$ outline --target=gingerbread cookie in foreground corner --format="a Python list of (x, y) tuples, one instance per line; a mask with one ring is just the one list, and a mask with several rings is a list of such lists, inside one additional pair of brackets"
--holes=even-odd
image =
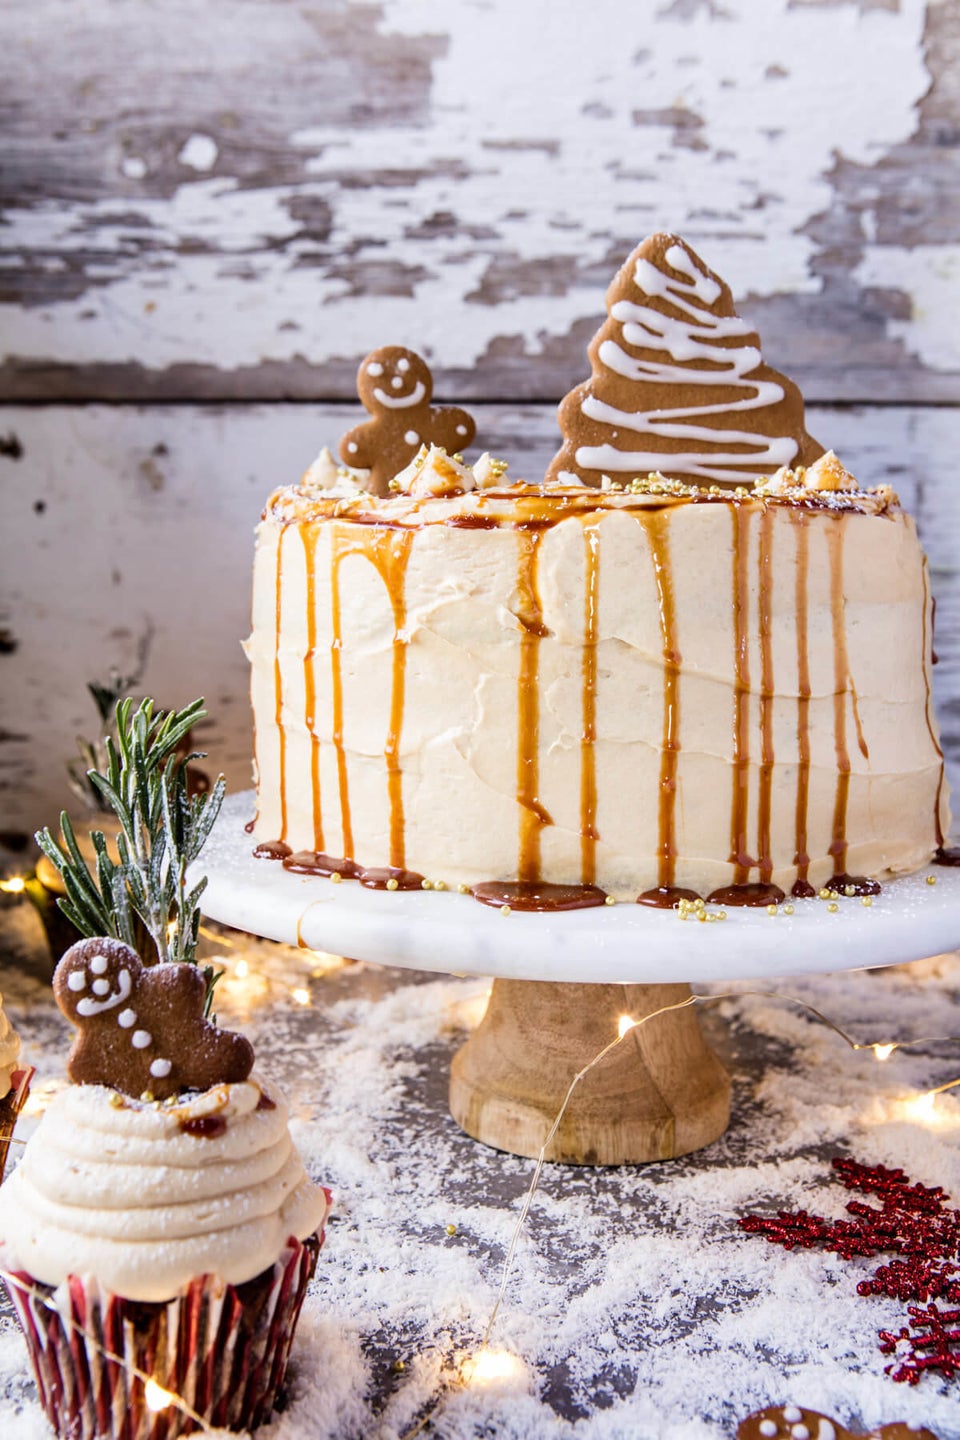
[(569, 393), (560, 405), (559, 422), (565, 443), (548, 467), (547, 482), (567, 478), (598, 487), (606, 476), (625, 481), (654, 472), (669, 479), (736, 487), (749, 484), (780, 469), (810, 465), (825, 449), (805, 431), (804, 402), (797, 385), (762, 361), (759, 336), (737, 315), (729, 287), (676, 235), (658, 233), (643, 241), (620, 268), (606, 294), (608, 318), (589, 345), (592, 377)]
[(390, 493), (389, 482), (407, 466), (423, 445), (441, 447), (451, 454), (461, 451), (473, 441), (476, 425), (467, 411), (454, 407), (431, 406), (433, 379), (426, 362), (413, 351), (399, 346), (385, 346), (371, 352), (361, 363), (357, 377), (358, 395), (373, 419), (349, 430), (339, 444), (340, 457), (350, 469), (369, 469), (368, 489), (375, 495), (386, 496)]
[(931, 1430), (901, 1422), (892, 1422), (872, 1429), (864, 1435), (856, 1436), (838, 1423), (819, 1413), (792, 1405), (765, 1408), (752, 1414), (741, 1422), (737, 1431), (737, 1440), (939, 1440)]
[[(72, 1082), (48, 1106), (15, 1171), (0, 1189), (0, 1267), (27, 1344), (42, 1406), (61, 1440), (94, 1440), (114, 1433), (103, 1417), (124, 1416), (124, 1434), (140, 1440), (170, 1440), (197, 1425), (249, 1430), (268, 1419), (283, 1380), (295, 1326), (316, 1262), (330, 1205), (329, 1192), (309, 1179), (290, 1137), (286, 1102), (251, 1072), (254, 1055), (248, 1042), (204, 1017), (204, 977), (188, 962), (147, 966), (120, 940), (95, 937), (72, 946), (54, 972), (54, 997), (79, 1031), (67, 1065)], [(147, 1403), (144, 1376), (170, 1396), (155, 1415)]]

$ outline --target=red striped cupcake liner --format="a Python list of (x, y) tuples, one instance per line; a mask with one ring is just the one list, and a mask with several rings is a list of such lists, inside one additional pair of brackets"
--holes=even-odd
[(10, 1142), (12, 1138), (19, 1114), (28, 1096), (30, 1083), (35, 1072), (32, 1066), (12, 1071), (11, 1077), (11, 1088), (7, 1095), (0, 1101), (0, 1182), (5, 1172)]
[(300, 1242), (292, 1237), (275, 1265), (251, 1280), (233, 1287), (207, 1275), (191, 1282), (185, 1293), (166, 1303), (135, 1302), (112, 1294), (91, 1277), (70, 1276), (58, 1287), (40, 1284), (23, 1272), (3, 1272), (3, 1279), (22, 1326), (36, 1379), (40, 1403), (60, 1440), (171, 1440), (205, 1427), (251, 1430), (268, 1419), (285, 1376), (295, 1327), (324, 1236), (322, 1230)]

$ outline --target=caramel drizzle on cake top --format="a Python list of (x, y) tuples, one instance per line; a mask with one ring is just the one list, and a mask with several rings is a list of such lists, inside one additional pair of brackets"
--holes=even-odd
[(750, 870), (755, 862), (747, 850), (747, 836), (749, 801), (750, 728), (749, 724), (750, 676), (748, 596), (749, 592), (748, 569), (749, 514), (739, 503), (731, 505), (733, 567), (732, 572), (732, 611), (734, 628), (733, 749), (730, 837), (731, 845), (729, 859), (733, 866), (733, 885), (747, 884)]
[(522, 883), (536, 882), (541, 878), (541, 833), (544, 825), (553, 823), (540, 802), (539, 730), (540, 720), (539, 665), (541, 639), (546, 635), (537, 581), (538, 560), (542, 530), (518, 530), (517, 617), (520, 628), (520, 653), (517, 687), (517, 801), (519, 808), (519, 826), (517, 876)]
[(808, 516), (803, 512), (796, 512), (791, 517), (796, 542), (795, 587), (796, 644), (798, 665), (797, 740), (798, 762), (795, 813), (795, 850), (794, 861), (798, 874), (793, 890), (799, 897), (810, 897), (814, 892), (808, 878), (810, 858), (807, 847), (807, 825), (809, 797), (810, 758), (809, 711), (811, 694), (808, 639), (809, 529)]
[(759, 878), (762, 883), (770, 883), (773, 867), (771, 836), (772, 791), (775, 757), (774, 750), (773, 719), (775, 698), (772, 637), (773, 545), (773, 516), (768, 508), (761, 513), (758, 555), (759, 574), (758, 583), (759, 633), (761, 665), (760, 708), (761, 750), (758, 804), (758, 856)]
[[(775, 565), (772, 509), (765, 502), (739, 497), (727, 500), (732, 524), (731, 614), (733, 655), (730, 857), (733, 885), (723, 890), (724, 903), (737, 903), (737, 889), (747, 903), (765, 903), (774, 866), (771, 830), (775, 753), (774, 749), (773, 592)], [(365, 875), (354, 860), (341, 665), (341, 567), (347, 556), (362, 555), (376, 568), (389, 599), (394, 621), (390, 707), (383, 754), (389, 809), (389, 871), (405, 889), (421, 878), (403, 870), (406, 848), (401, 743), (406, 689), (406, 575), (416, 532), (413, 528), (334, 523), (331, 527), (331, 741), (335, 751), (345, 875)], [(543, 534), (566, 515), (546, 503), (526, 506), (522, 524), (497, 518), (489, 528), (512, 528), (517, 538), (517, 618), (518, 626), (516, 793), (518, 812), (516, 879), (476, 888), (510, 894), (512, 904), (523, 904), (523, 886), (532, 889), (532, 908), (547, 908), (551, 902), (541, 878), (541, 832), (553, 822), (540, 797), (540, 648), (548, 635), (537, 581)], [(629, 511), (644, 531), (657, 592), (662, 658), (663, 692), (656, 858), (658, 890), (646, 892), (649, 903), (672, 903), (679, 843), (676, 802), (681, 745), (680, 730), (682, 678), (670, 540), (670, 520), (681, 500)], [(579, 815), (583, 903), (603, 903), (595, 884), (598, 828), (596, 774), (600, 566), (598, 515), (578, 510), (584, 542)], [(843, 556), (848, 514), (823, 516), (829, 564), (829, 604), (833, 652), (833, 735), (837, 775), (829, 847), (836, 882), (865, 883), (845, 874), (850, 773), (848, 703), (861, 754), (867, 758), (846, 643)], [(797, 509), (790, 513), (795, 541), (794, 600), (797, 648), (795, 842), (796, 894), (810, 894), (808, 822), (810, 774), (809, 517)], [(322, 851), (323, 830), (314, 666), (317, 646), (315, 573), (318, 524), (303, 531), (308, 601), (307, 654), (303, 657), (306, 719), (311, 738), (311, 775), (315, 849)], [(284, 841), (287, 827), (287, 752), (280, 642), (284, 528), (277, 539), (275, 713), (279, 737), (280, 806)], [(755, 592), (760, 665), (757, 717), (751, 713), (750, 616)], [(751, 854), (750, 764), (757, 770), (756, 855)], [(755, 588), (751, 584), (751, 516), (759, 509)], [(328, 873), (340, 862), (318, 854), (314, 873)], [(754, 726), (759, 732), (759, 763), (750, 760)], [(928, 596), (925, 589), (923, 646), (928, 651)], [(929, 712), (929, 680), (927, 676), (927, 726), (939, 757)], [(942, 772), (937, 794), (937, 835), (943, 844), (939, 818)]]
[(304, 526), (301, 531), (306, 574), (307, 648), (304, 658), (305, 718), (310, 740), (311, 753), (310, 762), (314, 849), (320, 853), (324, 848), (320, 771), (320, 744), (317, 732), (315, 659), (317, 646), (317, 623), (316, 568), (313, 562), (318, 536), (318, 527), (314, 524)]
[(675, 817), (676, 813), (677, 773), (680, 750), (680, 693), (679, 682), (682, 660), (677, 641), (675, 600), (669, 538), (670, 511), (662, 510), (651, 515), (645, 526), (650, 549), (657, 592), (663, 667), (663, 709), (658, 814), (658, 888), (668, 889), (674, 886), (677, 850)]
[(275, 720), (278, 736), (278, 763), (281, 816), (280, 841), (284, 843), (287, 833), (286, 767), (286, 734), (283, 717), (283, 684), (281, 667), (280, 641), (282, 622), (282, 594), (283, 542), (286, 531), (280, 531), (276, 555), (276, 591), (275, 614), (276, 639), (274, 668), (275, 684)]
[[(942, 749), (938, 742), (932, 716), (933, 698), (929, 672), (925, 664), (923, 668), (925, 691), (925, 720), (930, 740), (941, 760), (940, 771), (934, 809), (934, 820), (937, 839), (938, 851), (942, 852), (945, 838), (941, 819), (945, 770)], [(934, 610), (929, 591), (929, 573), (927, 560), (924, 555), (922, 567), (924, 590), (922, 649), (924, 656), (933, 652), (933, 616)], [(953, 861), (942, 861), (941, 863), (957, 863)]]
[(400, 746), (405, 704), (407, 639), (406, 631), (406, 572), (415, 532), (373, 527), (354, 534), (335, 522), (332, 528), (331, 580), (333, 741), (337, 758), (344, 858), (354, 859), (354, 849), (347, 766), (343, 738), (343, 720), (341, 566), (349, 555), (361, 555), (374, 565), (382, 580), (393, 611), (392, 670), (389, 723), (383, 751), (387, 781), (389, 808), (389, 867), (402, 871), (405, 864), (405, 827)]
[(596, 753), (597, 653), (599, 618), (599, 550), (600, 538), (596, 522), (583, 524), (584, 550), (584, 627), (582, 669), (582, 708), (580, 805), (581, 863), (581, 880), (584, 885), (594, 885), (596, 878), (596, 847), (599, 836), (597, 825)]

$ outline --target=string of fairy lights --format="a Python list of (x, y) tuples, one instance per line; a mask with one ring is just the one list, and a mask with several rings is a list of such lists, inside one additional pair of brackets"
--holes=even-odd
[[(511, 1380), (526, 1371), (521, 1358), (492, 1344), (493, 1333), (507, 1293), (518, 1249), (552, 1144), (581, 1082), (634, 1032), (666, 1014), (694, 1006), (714, 1006), (725, 1002), (759, 997), (798, 1008), (839, 1037), (855, 1053), (870, 1053), (876, 1062), (887, 1062), (896, 1051), (960, 1044), (960, 1035), (942, 1035), (897, 1039), (858, 1040), (807, 1000), (778, 991), (748, 988), (703, 995), (693, 994), (638, 1018), (625, 1014), (619, 1017), (617, 1032), (572, 1078), (540, 1148), (505, 1254), (493, 1306), (474, 1350), (450, 1357), (449, 1376), (412, 1426), (403, 1433), (400, 1440), (415, 1440), (458, 1390)], [(28, 1294), (34, 1303), (55, 1310), (60, 1320), (110, 1362), (123, 1368), (131, 1378), (143, 1384), (145, 1406), (155, 1414), (172, 1408), (208, 1437), (223, 1434), (194, 1410), (183, 1397), (166, 1388), (127, 1359), (107, 1349), (96, 1335), (60, 1310), (47, 1294), (8, 1272), (0, 1271), (5, 1280)], [(210, 958), (223, 966), (231, 1002), (242, 1006), (246, 990), (248, 1000), (265, 998), (264, 977), (243, 953), (250, 943), (247, 936), (241, 944), (220, 931), (201, 931), (222, 950)], [(960, 1086), (960, 1076), (904, 1098), (905, 1117), (920, 1123), (930, 1123), (938, 1097)], [(338, 957), (317, 952), (300, 952), (309, 967), (309, 979), (317, 979), (347, 963)], [(313, 1004), (306, 974), (294, 984), (269, 981), (265, 988), (285, 991), (294, 1004), (305, 1008)], [(468, 1000), (484, 1003), (490, 991), (486, 988)], [(11, 880), (0, 882), (5, 890), (17, 893)], [(53, 1088), (40, 1087), (45, 1102)], [(14, 1137), (12, 1143), (20, 1147), (24, 1142)]]

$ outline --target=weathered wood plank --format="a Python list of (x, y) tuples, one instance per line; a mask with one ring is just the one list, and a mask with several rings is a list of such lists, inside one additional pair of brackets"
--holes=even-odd
[(943, 0), (728, 0), (597, 1), (588, 26), (560, 22), (553, 0), (496, 0), (451, 6), (443, 0), (207, 0), (134, 5), (123, 0), (36, 0), (29, 6), (3, 4), (0, 308), (4, 339), (0, 394), (13, 399), (349, 398), (358, 359), (377, 344), (403, 341), (431, 356), (451, 397), (555, 399), (585, 372), (584, 351), (613, 268), (645, 232), (664, 227), (682, 231), (728, 279), (763, 335), (770, 359), (794, 375), (812, 399), (954, 400), (960, 397), (960, 327), (956, 326), (955, 280), (960, 264), (960, 8)]
[[(67, 797), (64, 763), (74, 752), (75, 736), (95, 731), (95, 714), (85, 684), (134, 669), (141, 646), (149, 651), (142, 688), (168, 706), (205, 694), (211, 718), (201, 739), (234, 788), (249, 784), (251, 744), (246, 665), (239, 644), (248, 631), (252, 531), (269, 490), (296, 479), (323, 443), (332, 443), (356, 420), (357, 407), (272, 405), (259, 407), (48, 407), (0, 409), (0, 698), (0, 829), (31, 828), (52, 818)], [(960, 491), (955, 482), (955, 458), (960, 448), (960, 411), (882, 407), (869, 410), (811, 410), (811, 429), (867, 483), (892, 482), (916, 517), (930, 557), (932, 584), (938, 602), (936, 698), (955, 783), (960, 782)], [(552, 407), (477, 406), (478, 444), (506, 457), (516, 478), (540, 476), (560, 441)]]

